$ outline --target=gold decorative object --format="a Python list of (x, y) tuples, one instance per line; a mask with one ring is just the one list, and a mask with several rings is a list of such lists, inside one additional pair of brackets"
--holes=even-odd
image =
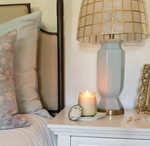
[(139, 119), (133, 119), (133, 117), (130, 117), (128, 121), (127, 122), (127, 123), (131, 124), (135, 124), (141, 119), (137, 118)]
[(98, 112), (106, 112), (106, 114), (111, 116), (114, 115), (120, 115), (124, 114), (124, 109), (123, 108), (119, 110), (106, 110), (98, 109)]
[(93, 43), (96, 42), (100, 42), (100, 40), (116, 39), (120, 39), (124, 41), (125, 42), (133, 41), (137, 41), (149, 38), (150, 35), (149, 30), (149, 25), (147, 12), (146, 8), (146, 4), (145, 0), (82, 0), (79, 17), (77, 35), (77, 40), (81, 42), (89, 42)]
[(145, 64), (143, 68), (142, 83), (139, 96), (138, 98), (138, 102), (137, 113), (140, 114), (150, 114), (150, 64)]

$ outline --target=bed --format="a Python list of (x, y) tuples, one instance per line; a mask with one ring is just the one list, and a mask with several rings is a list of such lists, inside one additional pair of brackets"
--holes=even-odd
[(53, 133), (48, 129), (46, 125), (48, 124), (50, 120), (37, 115), (31, 114), (24, 114), (23, 117), (31, 122), (31, 126), (30, 127), (22, 128), (15, 129), (9, 130), (0, 131), (0, 146), (56, 146), (56, 139)]
[[(63, 28), (63, 0), (57, 0), (57, 32), (55, 33), (48, 32), (42, 29), (37, 33), (38, 38), (36, 41), (33, 37), (34, 45), (37, 49), (34, 51), (29, 50), (26, 48), (22, 51), (18, 50), (12, 51), (14, 58), (14, 84), (16, 95), (16, 101), (18, 105), (18, 112), (25, 120), (30, 122), (30, 126), (22, 128), (18, 128), (6, 130), (0, 130), (0, 146), (49, 146), (56, 146), (56, 138), (54, 134), (46, 126), (53, 117), (50, 115), (54, 115), (60, 112), (64, 107), (64, 56), (63, 51), (64, 47)], [(12, 4), (0, 5), (0, 37), (5, 31), (6, 26), (12, 26), (16, 27), (16, 24), (13, 23), (17, 20), (21, 21), (16, 23), (20, 25), (17, 29), (17, 40), (14, 48), (21, 44), (22, 46), (25, 42), (21, 42), (20, 36), (21, 29), (24, 29), (23, 23), (29, 23), (35, 19), (37, 13), (33, 14), (31, 12), (31, 6), (28, 2), (23, 4)], [(19, 64), (22, 60), (26, 67), (28, 62), (30, 67), (25, 69), (25, 75), (22, 75), (23, 70), (22, 64)], [(26, 44), (31, 46), (31, 43), (28, 38), (31, 34), (26, 34), (29, 35), (26, 39)], [(32, 32), (34, 28), (29, 28), (28, 33)], [(32, 14), (32, 19), (26, 21), (26, 18), (30, 17)], [(32, 72), (34, 76), (30, 78), (29, 74)], [(31, 63), (32, 60), (36, 61), (36, 63)], [(30, 82), (29, 86), (26, 88), (28, 82)], [(36, 96), (36, 100), (34, 103), (34, 96)], [(23, 61), (23, 56), (27, 56)], [(20, 77), (24, 78), (20, 81), (19, 79)], [(36, 29), (39, 29), (39, 23)], [(21, 57), (17, 54), (21, 53)], [(28, 27), (29, 24), (24, 24)], [(19, 61), (16, 59), (18, 56)], [(26, 59), (27, 58), (31, 58), (30, 60)], [(22, 95), (23, 92), (26, 95)], [(29, 69), (33, 68), (32, 71)], [(3, 70), (2, 74), (5, 73)], [(30, 90), (35, 90), (33, 91), (30, 92)], [(37, 105), (39, 107), (37, 110)], [(22, 34), (26, 35), (25, 33)], [(24, 91), (27, 90), (27, 92)]]

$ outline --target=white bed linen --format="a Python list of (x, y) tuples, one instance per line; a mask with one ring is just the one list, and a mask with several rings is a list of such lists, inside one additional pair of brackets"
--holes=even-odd
[(51, 132), (49, 128), (47, 128), (47, 124), (49, 123), (50, 119), (47, 119), (43, 117), (37, 115), (31, 114), (19, 114), (22, 115), (27, 121), (28, 119), (31, 123), (31, 125), (30, 127), (14, 129), (10, 130), (1, 130), (0, 133), (0, 146), (56, 146), (56, 139), (55, 135)]

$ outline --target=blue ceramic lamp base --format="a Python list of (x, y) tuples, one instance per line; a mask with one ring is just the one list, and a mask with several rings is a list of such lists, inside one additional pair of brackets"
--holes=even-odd
[(123, 87), (124, 77), (124, 71), (125, 53), (121, 47), (123, 41), (121, 40), (105, 40), (101, 42), (102, 47), (101, 48), (97, 53), (97, 84), (98, 90), (101, 96), (101, 100), (99, 104), (98, 105), (98, 111), (105, 112), (107, 112), (108, 115), (119, 115), (124, 113), (123, 105), (121, 103), (118, 97), (121, 92)]

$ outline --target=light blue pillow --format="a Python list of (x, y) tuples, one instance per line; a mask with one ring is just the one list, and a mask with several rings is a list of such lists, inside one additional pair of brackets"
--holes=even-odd
[(18, 110), (16, 100), (14, 85), (13, 76), (13, 56), (11, 52), (13, 48), (16, 41), (17, 33), (17, 32), (18, 31), (14, 30), (12, 31), (11, 31), (2, 36), (0, 36), (0, 128), (1, 130), (5, 130), (9, 129), (25, 127), (30, 126), (30, 122), (29, 121), (25, 121), (25, 119), (19, 115), (17, 115)]
[[(16, 96), (18, 107), (18, 113), (23, 114), (32, 113), (36, 112), (36, 114), (49, 118), (50, 116), (48, 112), (42, 108), (42, 105), (38, 94), (37, 81), (36, 63), (37, 57), (37, 45), (38, 35), (40, 27), (40, 21), (42, 13), (43, 12), (39, 11), (31, 14), (14, 19), (1, 25), (0, 26), (0, 35), (1, 35), (13, 29), (17, 29), (17, 40), (14, 48), (12, 52), (14, 56), (14, 82), (15, 86)], [(43, 114), (40, 114), (42, 110)], [(40, 110), (39, 112), (38, 114), (38, 110)]]

